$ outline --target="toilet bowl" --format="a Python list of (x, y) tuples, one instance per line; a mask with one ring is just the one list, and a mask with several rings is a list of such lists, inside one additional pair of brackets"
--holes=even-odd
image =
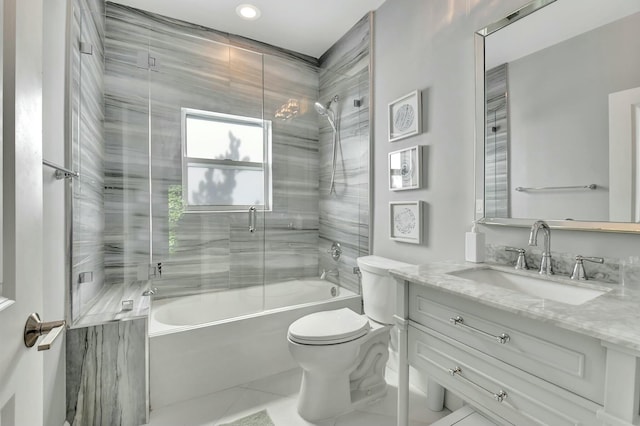
[(307, 421), (317, 421), (341, 415), (381, 398), (386, 394), (385, 368), (389, 355), (388, 348), (395, 307), (395, 282), (388, 274), (388, 269), (410, 265), (375, 256), (365, 256), (357, 260), (362, 273), (362, 281), (365, 315), (360, 315), (347, 308), (314, 313), (301, 318), (291, 324), (288, 333), (289, 349), (293, 358), (302, 367), (303, 375), (298, 401), (298, 412)]

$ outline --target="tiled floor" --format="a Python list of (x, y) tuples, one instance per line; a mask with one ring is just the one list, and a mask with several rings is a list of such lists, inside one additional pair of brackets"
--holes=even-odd
[[(261, 410), (266, 409), (276, 426), (304, 426), (313, 425), (300, 417), (297, 412), (296, 400), (301, 378), (300, 370), (296, 369), (209, 395), (158, 409), (151, 412), (150, 426), (212, 426), (233, 421)], [(388, 392), (384, 399), (364, 409), (347, 414), (338, 418), (319, 423), (318, 426), (394, 426), (396, 422), (397, 377), (393, 371), (387, 370)], [(410, 397), (410, 426), (426, 426), (450, 413), (446, 410), (436, 413), (425, 408), (426, 402), (424, 395), (412, 387)]]

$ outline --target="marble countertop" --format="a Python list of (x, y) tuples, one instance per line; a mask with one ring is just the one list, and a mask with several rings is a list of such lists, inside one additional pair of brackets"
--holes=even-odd
[[(543, 277), (539, 276), (536, 271), (517, 271), (513, 268), (490, 264), (482, 264), (459, 262), (434, 262), (434, 263), (391, 270), (391, 275), (397, 278), (466, 298), (488, 306), (540, 321), (640, 352), (640, 286), (632, 289), (616, 284), (603, 283), (595, 281), (577, 282), (561, 276)], [(449, 273), (471, 269), (489, 268), (512, 273), (536, 277), (575, 286), (593, 286), (609, 288), (608, 292), (580, 305), (571, 305), (528, 295), (521, 292), (478, 282), (451, 275)]]

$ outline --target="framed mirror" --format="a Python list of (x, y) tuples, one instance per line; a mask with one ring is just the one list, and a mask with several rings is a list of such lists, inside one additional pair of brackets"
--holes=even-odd
[(640, 2), (624, 0), (536, 0), (496, 22), (476, 32), (476, 219), (485, 224), (513, 226), (530, 226), (535, 220), (543, 219), (553, 228), (616, 232), (640, 232)]

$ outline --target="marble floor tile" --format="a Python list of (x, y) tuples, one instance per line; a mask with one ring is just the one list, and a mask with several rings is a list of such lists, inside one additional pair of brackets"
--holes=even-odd
[(495, 426), (497, 425), (478, 413), (470, 406), (464, 406), (440, 421), (432, 424), (431, 426)]
[(225, 416), (214, 424), (221, 424), (228, 423), (256, 412), (265, 409), (273, 421), (276, 426), (335, 426), (335, 420), (331, 419), (326, 421), (314, 423), (308, 422), (301, 418), (297, 412), (297, 397), (284, 397), (264, 392), (247, 389), (241, 398), (232, 405)]
[(228, 411), (231, 406), (245, 393), (245, 389), (236, 387), (218, 392), (213, 394), (172, 405), (163, 407), (159, 409), (151, 411), (149, 426), (211, 426)]
[[(447, 415), (451, 412), (446, 409), (440, 412), (433, 412), (426, 407), (426, 398), (423, 392), (414, 386), (410, 386), (409, 395), (409, 419), (420, 424), (429, 424)], [(364, 408), (362, 410), (370, 413), (384, 415), (395, 414), (397, 410), (397, 395), (398, 391), (397, 387), (398, 379), (397, 374), (394, 370), (387, 369), (385, 373), (385, 377), (388, 384), (389, 384), (386, 397), (380, 401)]]
[[(393, 426), (396, 422), (397, 377), (393, 371), (387, 370), (389, 386), (387, 395), (382, 400), (358, 410), (336, 418), (321, 422), (311, 423), (301, 418), (297, 412), (297, 398), (301, 377), (301, 369), (295, 369), (203, 397), (171, 405), (151, 412), (150, 426), (213, 426), (231, 422), (264, 409), (266, 410), (276, 426)], [(449, 414), (448, 409), (436, 413), (425, 408), (425, 396), (417, 389), (411, 387), (410, 400), (410, 426), (427, 426)]]
[[(396, 417), (395, 416), (377, 414), (361, 411), (356, 411), (337, 418), (334, 426), (392, 426), (396, 425)], [(429, 422), (422, 422), (410, 421), (409, 426), (426, 426), (430, 424)]]
[(275, 394), (288, 397), (294, 397), (298, 394), (300, 387), (302, 375), (302, 371), (299, 369), (294, 369), (276, 375), (250, 382), (241, 386), (241, 387), (254, 390)]

